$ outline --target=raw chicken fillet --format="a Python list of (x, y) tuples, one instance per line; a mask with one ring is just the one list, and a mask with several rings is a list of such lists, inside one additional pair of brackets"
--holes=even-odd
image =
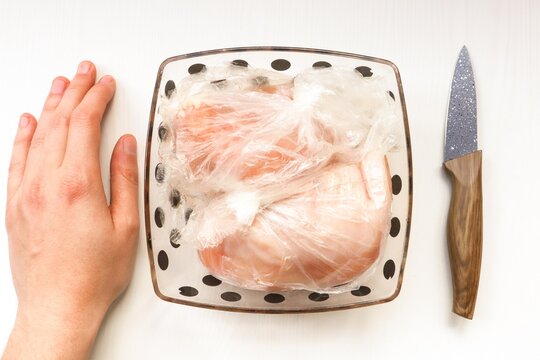
[[(261, 70), (232, 68), (228, 70), (219, 69), (190, 77), (162, 112), (175, 134), (171, 154), (162, 154), (175, 170), (170, 180), (192, 201), (194, 210), (181, 235), (182, 241), (193, 243), (197, 248), (201, 261), (211, 274), (227, 282), (247, 289), (268, 290), (308, 289), (315, 291), (336, 292), (354, 286), (371, 274), (379, 258), (388, 232), (392, 198), (386, 153), (393, 145), (392, 123), (395, 114), (388, 96), (373, 79), (364, 79), (356, 73), (333, 70), (309, 70), (294, 79)], [(214, 81), (225, 74), (226, 80)]]
[[(328, 167), (314, 182), (312, 190), (271, 204), (257, 215), (251, 226), (224, 238), (219, 245), (199, 250), (201, 261), (213, 274), (231, 283), (253, 289), (287, 289), (292, 288), (325, 289), (352, 281), (370, 267), (378, 258), (382, 241), (385, 237), (391, 198), (387, 166), (384, 156), (371, 156), (358, 165), (346, 165), (338, 164)], [(220, 214), (212, 213), (210, 217), (220, 219)]]

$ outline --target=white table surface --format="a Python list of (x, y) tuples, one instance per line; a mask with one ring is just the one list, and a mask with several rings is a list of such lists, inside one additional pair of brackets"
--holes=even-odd
[[(142, 228), (135, 272), (129, 290), (110, 312), (99, 335), (92, 358), (99, 359), (205, 359), (372, 358), (510, 358), (540, 358), (540, 265), (540, 221), (536, 206), (540, 199), (540, 140), (540, 1), (428, 1), (252, 1), (246, 0), (224, 1), (62, 1), (0, 1), (0, 187), (4, 189), (12, 140), (20, 113), (27, 111), (38, 114), (52, 78), (60, 74), (71, 76), (80, 60), (91, 59), (99, 66), (99, 73), (112, 73), (118, 80), (118, 91), (103, 126), (102, 167), (108, 183), (108, 159), (115, 141), (122, 133), (131, 132), (144, 145), (153, 87), (158, 66), (165, 57), (205, 49), (252, 45), (286, 45), (340, 50), (386, 58), (398, 64), (403, 80), (412, 137), (414, 172), (414, 202), (409, 251), (401, 295), (391, 303), (348, 311), (302, 315), (260, 315), (231, 313), (193, 308), (160, 301), (153, 291)], [(474, 321), (468, 321), (451, 314), (451, 286), (445, 232), (450, 186), (441, 167), (445, 114), (452, 72), (458, 52), (464, 43), (469, 47), (477, 81), (480, 148), (484, 150), (484, 252), (481, 281)], [(16, 298), (11, 280), (5, 231), (0, 232), (0, 349), (6, 342), (16, 312)], [(142, 169), (144, 149), (139, 147), (139, 162)], [(6, 202), (2, 189), (0, 203)]]

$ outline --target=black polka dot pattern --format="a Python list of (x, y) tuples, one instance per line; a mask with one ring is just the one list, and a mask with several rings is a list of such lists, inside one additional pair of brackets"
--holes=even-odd
[(161, 123), (158, 129), (158, 136), (160, 140), (161, 141), (162, 141), (166, 140), (168, 132), (167, 128), (162, 124)]
[(399, 234), (401, 226), (399, 219), (397, 217), (393, 217), (391, 220), (391, 225), (390, 232), (389, 232), (392, 237), (396, 237)]
[(392, 186), (392, 192), (394, 195), (398, 195), (401, 191), (402, 187), (402, 181), (400, 176), (398, 175), (394, 175), (391, 180)]
[(185, 220), (186, 222), (190, 220), (189, 219), (192, 213), (193, 213), (193, 209), (189, 208), (188, 207), (185, 211)]
[(160, 250), (162, 251), (159, 251), (157, 261), (158, 259), (158, 264), (161, 270), (167, 270), (167, 269), (169, 265), (169, 259), (167, 254), (164, 250)]
[(351, 291), (351, 295), (360, 297), (365, 296), (371, 293), (371, 289), (369, 287), (365, 286), (360, 286), (359, 288)]
[(240, 59), (236, 59), (231, 62), (232, 65), (243, 67), (247, 67), (248, 66), (248, 62), (244, 60)]
[(283, 302), (285, 299), (285, 297), (283, 295), (275, 293), (268, 293), (264, 298), (265, 301), (269, 303), (275, 304)]
[(355, 70), (359, 72), (364, 77), (371, 77), (373, 74), (372, 70), (370, 67), (364, 66), (360, 66), (355, 68)]
[(325, 61), (317, 61), (319, 62), (315, 62), (312, 66), (314, 68), (327, 68), (331, 67), (331, 64)]
[(178, 229), (174, 228), (170, 231), (169, 237), (170, 241), (170, 243), (173, 248), (178, 248), (180, 245), (179, 241), (181, 237), (180, 231)]
[(275, 70), (280, 71), (284, 71), (290, 68), (291, 64), (288, 60), (282, 59), (277, 59), (273, 61), (272, 60), (271, 67)]
[(206, 66), (203, 64), (198, 63), (191, 65), (188, 69), (188, 73), (193, 75), (198, 73), (203, 72), (206, 70)]
[(240, 300), (241, 300), (241, 295), (235, 292), (226, 292), (221, 294), (221, 298), (226, 301), (231, 302), (236, 302)]
[(154, 215), (154, 220), (156, 224), (157, 227), (160, 228), (163, 226), (165, 219), (165, 217), (163, 209), (159, 207), (158, 206), (155, 210)]
[(171, 80), (168, 80), (165, 86), (165, 96), (166, 94), (167, 98), (170, 98), (174, 91), (175, 91), (176, 87), (175, 82)]
[(181, 296), (182, 295), (188, 297), (193, 297), (198, 295), (199, 291), (195, 288), (188, 286), (183, 286), (179, 288), (179, 292)]
[(172, 207), (173, 208), (178, 208), (181, 202), (181, 198), (180, 193), (177, 189), (172, 189), (169, 195), (169, 200)]
[(385, 264), (384, 263), (383, 274), (386, 279), (389, 279), (393, 277), (395, 273), (395, 264), (393, 260), (387, 260)]
[(158, 163), (155, 169), (155, 178), (158, 183), (163, 183), (163, 182), (165, 178), (165, 165), (161, 163)]
[(218, 279), (211, 275), (207, 275), (203, 277), (202, 281), (205, 285), (215, 287), (215, 286), (219, 286), (222, 282), (222, 281)]
[(388, 91), (389, 96), (395, 101), (395, 96), (392, 91)]
[(329, 299), (329, 295), (324, 293), (311, 292), (308, 297), (310, 301), (319, 302), (325, 301)]

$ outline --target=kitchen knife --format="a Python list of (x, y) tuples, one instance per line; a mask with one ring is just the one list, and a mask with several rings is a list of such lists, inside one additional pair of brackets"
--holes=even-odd
[(444, 165), (451, 179), (452, 185), (452, 193), (448, 216), (447, 230), (449, 255), (452, 275), (453, 293), (453, 310), (456, 314), (472, 320), (475, 307), (479, 282), (482, 252), (482, 151), (477, 149), (477, 114), (475, 84), (472, 67), (467, 49), (464, 45), (460, 52), (454, 72), (447, 116), (445, 145), (444, 152)]

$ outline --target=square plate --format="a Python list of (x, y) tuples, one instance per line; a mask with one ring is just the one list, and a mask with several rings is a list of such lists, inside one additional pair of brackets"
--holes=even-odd
[[(153, 95), (146, 147), (144, 197), (147, 244), (154, 290), (161, 299), (175, 303), (222, 310), (250, 312), (280, 313), (325, 311), (352, 308), (383, 303), (393, 300), (399, 293), (402, 282), (409, 238), (412, 203), (412, 160), (406, 108), (400, 76), (397, 67), (389, 61), (367, 56), (333, 51), (303, 48), (273, 47), (244, 47), (213, 50), (182, 55), (168, 58), (160, 65)], [(182, 204), (174, 207), (170, 204), (181, 189), (171, 189), (167, 183), (167, 167), (160, 163), (159, 148), (171, 140), (170, 130), (163, 126), (159, 110), (160, 104), (168, 92), (175, 88), (175, 83), (192, 74), (204, 70), (205, 66), (223, 66), (231, 63), (235, 65), (277, 70), (293, 75), (309, 67), (323, 67), (336, 66), (354, 69), (366, 77), (375, 74), (385, 81), (390, 95), (399, 105), (401, 120), (396, 149), (387, 154), (392, 179), (392, 216), (389, 236), (374, 275), (356, 290), (339, 294), (322, 294), (305, 291), (294, 291), (274, 293), (248, 290), (230, 285), (212, 277), (202, 265), (194, 248), (173, 243), (170, 239), (178, 235), (178, 229), (186, 223), (186, 210)]]

